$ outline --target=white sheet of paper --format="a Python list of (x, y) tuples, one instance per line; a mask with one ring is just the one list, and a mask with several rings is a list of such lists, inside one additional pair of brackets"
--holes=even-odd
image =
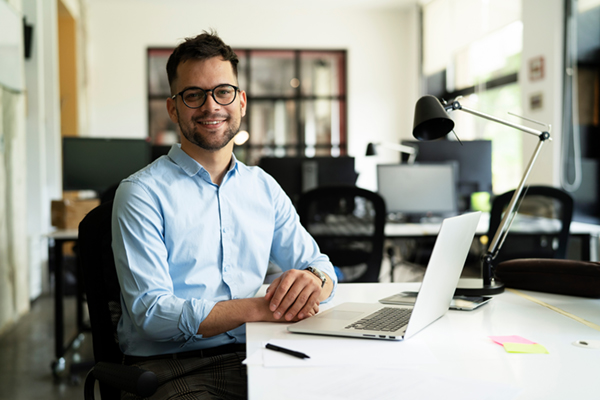
[[(281, 347), (308, 354), (309, 359), (302, 359), (272, 350), (262, 348), (263, 366), (268, 367), (291, 367), (310, 366), (355, 365), (390, 368), (422, 364), (430, 364), (438, 362), (425, 343), (412, 337), (410, 341), (397, 342), (357, 339), (344, 339), (336, 338), (336, 340), (325, 340), (321, 339), (309, 340), (290, 340), (274, 339), (268, 342)], [(257, 363), (257, 355), (253, 355), (252, 362)]]
[(246, 357), (246, 358), (242, 363), (242, 364), (249, 365), (263, 365), (263, 353), (262, 355), (264, 349), (259, 349), (254, 352)]

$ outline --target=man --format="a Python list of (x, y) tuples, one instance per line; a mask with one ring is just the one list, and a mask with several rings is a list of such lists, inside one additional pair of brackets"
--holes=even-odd
[[(215, 33), (205, 33), (181, 43), (169, 58), (167, 69), (172, 97), (167, 100), (167, 109), (171, 119), (181, 128), (181, 146), (175, 144), (168, 154), (122, 182), (115, 196), (113, 212), (113, 247), (122, 294), (123, 314), (118, 326), (118, 339), (127, 364), (134, 364), (157, 373), (161, 385), (154, 398), (246, 398), (246, 372), (241, 362), (245, 356), (245, 323), (255, 321), (297, 321), (317, 314), (320, 303), (332, 297), (337, 280), (332, 265), (300, 223), (292, 203), (272, 177), (257, 167), (248, 167), (235, 159), (232, 141), (246, 112), (246, 93), (237, 87), (237, 56)], [(285, 271), (269, 287), (265, 297), (254, 297), (264, 280), (270, 260)]]

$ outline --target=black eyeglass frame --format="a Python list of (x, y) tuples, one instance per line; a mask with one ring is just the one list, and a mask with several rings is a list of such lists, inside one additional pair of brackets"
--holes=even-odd
[[(237, 97), (237, 93), (241, 90), (239, 87), (231, 84), (219, 84), (215, 88), (206, 90), (199, 87), (189, 87), (170, 97), (174, 100), (176, 100), (177, 96), (181, 96), (183, 102), (188, 108), (193, 109), (201, 108), (205, 104), (208, 97), (208, 92), (210, 92), (213, 99), (216, 103), (220, 105), (225, 106), (229, 105), (233, 103)], [(199, 90), (205, 93), (204, 100), (199, 106), (193, 107), (187, 104), (183, 96), (184, 93), (190, 90)], [(234, 88), (234, 95), (232, 100), (228, 103), (222, 103), (216, 98), (214, 93), (217, 88), (225, 86)]]

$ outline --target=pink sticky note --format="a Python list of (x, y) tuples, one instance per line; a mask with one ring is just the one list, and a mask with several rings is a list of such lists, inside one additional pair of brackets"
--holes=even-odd
[(515, 335), (511, 335), (509, 336), (489, 336), (489, 338), (499, 345), (504, 345), (504, 343), (528, 344), (536, 344), (536, 343), (522, 337)]

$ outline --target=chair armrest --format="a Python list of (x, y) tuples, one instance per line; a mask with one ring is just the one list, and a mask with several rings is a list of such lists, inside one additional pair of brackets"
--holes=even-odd
[(89, 372), (86, 378), (84, 389), (84, 396), (85, 400), (94, 399), (94, 385), (96, 380), (101, 383), (105, 384), (117, 389), (132, 393), (143, 398), (152, 396), (156, 391), (158, 387), (158, 380), (156, 376), (153, 372), (142, 369), (138, 367), (106, 362), (98, 362)]

